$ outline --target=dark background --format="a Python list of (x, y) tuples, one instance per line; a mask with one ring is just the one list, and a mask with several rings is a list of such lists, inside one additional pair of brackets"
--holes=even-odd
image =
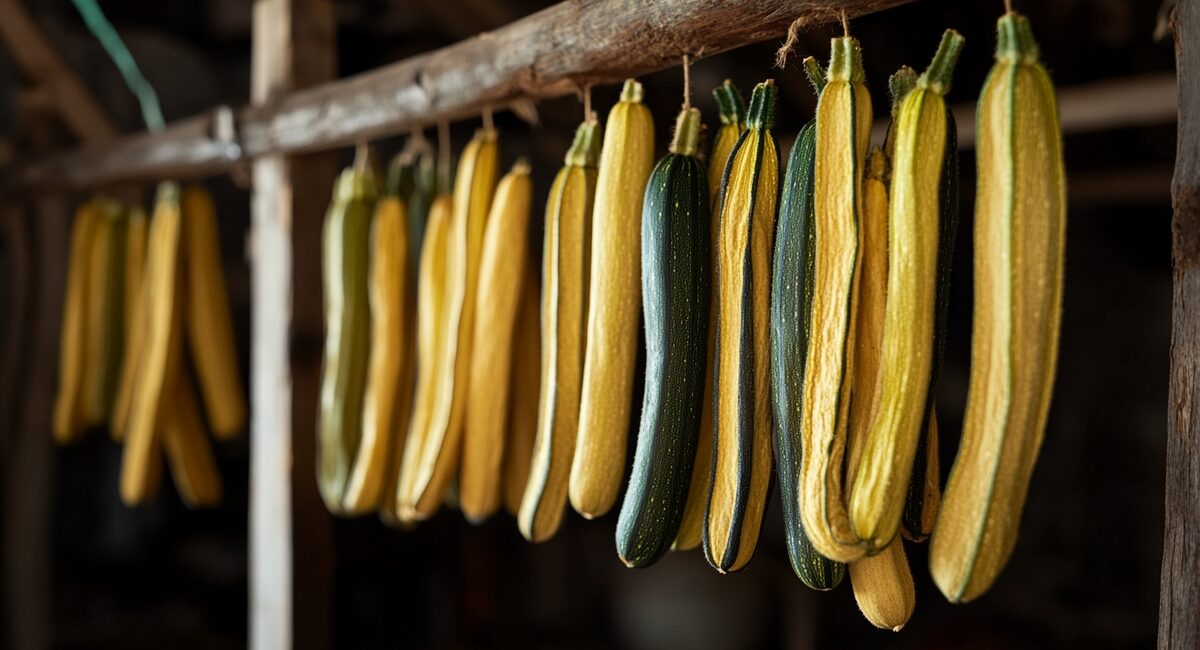
[[(373, 518), (334, 521), (333, 631), (337, 647), (543, 647), (716, 648), (877, 646), (922, 648), (1147, 647), (1155, 641), (1161, 532), (1170, 296), (1168, 176), (1174, 152), (1174, 125), (1067, 136), (1065, 143), (1070, 192), (1065, 301), (1058, 383), (1041, 458), (1033, 479), (1016, 552), (992, 591), (970, 605), (949, 606), (929, 579), (925, 545), (907, 545), (917, 585), (917, 612), (901, 634), (876, 631), (859, 615), (847, 582), (828, 595), (807, 591), (788, 569), (778, 502), (769, 507), (756, 559), (740, 575), (718, 576), (697, 552), (671, 555), (649, 570), (625, 570), (612, 550), (615, 514), (590, 523), (570, 513), (556, 538), (537, 547), (524, 542), (507, 514), (475, 527), (449, 509), (410, 532), (392, 531)], [(56, 452), (54, 468), (52, 640), (58, 648), (233, 648), (245, 646), (247, 629), (247, 440), (221, 444), (218, 451), (225, 484), (225, 505), (209, 512), (187, 512), (168, 485), (149, 507), (127, 510), (117, 499), (118, 448), (99, 431), (78, 446)], [(159, 93), (168, 120), (189, 116), (219, 103), (243, 104), (249, 95), (250, 3), (243, 0), (107, 0), (102, 3)], [(1133, 0), (1029, 0), (1015, 4), (1031, 17), (1048, 68), (1059, 86), (1174, 69), (1171, 45), (1153, 41), (1159, 3)], [(339, 74), (348, 76), (500, 26), (551, 3), (540, 0), (339, 1)], [(852, 22), (851, 29), (861, 40), (877, 116), (886, 114), (886, 76), (901, 64), (925, 67), (945, 27), (955, 27), (968, 39), (948, 101), (972, 103), (991, 63), (994, 24), (1003, 3), (925, 0)], [(963, 152), (962, 223), (955, 257), (948, 351), (939, 392), (944, 477), (953, 459), (965, 400), (971, 311), (973, 151)], [(784, 156), (799, 126), (811, 117), (815, 99), (795, 62), (785, 71), (770, 68), (777, 40), (703, 60), (692, 68), (693, 96), (712, 128), (716, 112), (708, 90), (728, 76), (745, 90), (769, 75), (781, 86), (776, 131)], [(67, 0), (27, 2), (73, 66), (127, 132), (140, 128), (137, 106)], [(504, 166), (524, 154), (534, 162), (536, 216), (582, 110), (570, 97), (539, 104), (540, 126), (532, 128), (506, 112), (497, 114)], [(248, 359), (249, 273), (243, 249), (249, 221), (248, 193), (224, 177), (208, 182), (220, 202), (223, 244), (244, 372)], [(643, 78), (662, 151), (681, 98), (681, 71), (674, 69)], [(21, 76), (0, 54), (0, 132), (20, 141), (15, 99)], [(832, 26), (802, 34), (796, 52), (826, 59)], [(601, 86), (592, 97), (603, 118), (619, 89)], [(1161, 192), (1125, 190), (1124, 178), (1158, 183)], [(478, 121), (454, 125), (455, 146), (463, 145)], [(3, 609), (12, 615), (20, 595), (7, 591)], [(377, 145), (384, 156), (403, 144), (398, 138)]]

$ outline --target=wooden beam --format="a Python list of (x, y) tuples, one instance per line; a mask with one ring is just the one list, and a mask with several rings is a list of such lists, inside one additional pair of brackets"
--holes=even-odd
[[(285, 650), (289, 648), (326, 648), (332, 645), (332, 525), (315, 487), (315, 430), (322, 329), (320, 259), (320, 229), (336, 169), (336, 159), (330, 154), (302, 157), (262, 156), (253, 163), (251, 262), (252, 266), (252, 388), (250, 528), (250, 646), (256, 650)], [(295, 88), (330, 79), (336, 74), (335, 22), (332, 2), (325, 0), (255, 0), (253, 22), (252, 100), (267, 105)]]
[(678, 65), (684, 52), (709, 56), (751, 43), (781, 38), (790, 23), (800, 17), (809, 27), (836, 21), (843, 9), (850, 18), (906, 3), (912, 0), (830, 0), (793, 4), (770, 0), (658, 0), (654, 3), (567, 0), (492, 32), (356, 76), (293, 93), (276, 100), (237, 111), (238, 155), (211, 137), (211, 114), (173, 125), (154, 137), (143, 136), (102, 147), (71, 153), (14, 170), (9, 186), (65, 189), (130, 181), (203, 176), (230, 167), (238, 158), (319, 151), (402, 133), (415, 127), (478, 115), (487, 106), (502, 108), (518, 100), (547, 98), (576, 92), (582, 85), (608, 83)]
[(1200, 648), (1200, 458), (1200, 281), (1200, 0), (1179, 0), (1174, 19), (1179, 104), (1177, 154), (1172, 190), (1174, 212), (1172, 228), (1173, 302), (1171, 360), (1166, 457), (1164, 548), (1161, 571), (1158, 648), (1187, 649)]
[(54, 45), (28, 13), (19, 0), (0, 0), (0, 36), (16, 64), (30, 81), (47, 90), (56, 110), (73, 133), (83, 142), (102, 142), (112, 140), (118, 133), (114, 124), (86, 86), (62, 58)]

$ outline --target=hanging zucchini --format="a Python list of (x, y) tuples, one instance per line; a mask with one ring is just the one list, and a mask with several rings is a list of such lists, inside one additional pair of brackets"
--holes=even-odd
[(887, 293), (883, 326), (877, 403), (865, 435), (862, 460), (854, 483), (848, 483), (850, 522), (871, 553), (886, 547), (898, 532), (919, 440), (922, 436), (934, 343), (942, 178), (948, 132), (944, 98), (964, 38), (948, 29), (930, 66), (919, 80), (916, 88), (902, 99), (898, 112), (889, 201)]
[[(813, 186), (815, 159), (815, 121), (809, 121), (800, 131), (790, 154), (783, 183), (774, 251), (771, 306), (771, 363), (773, 428), (776, 473), (780, 489), (787, 547), (793, 572), (810, 588), (827, 591), (839, 585), (845, 575), (845, 564), (831, 561), (817, 553), (804, 530), (799, 508), (799, 483), (803, 442), (800, 424), (804, 370), (811, 325), (813, 242)], [(824, 73), (810, 56), (804, 63), (818, 95), (825, 84)]]
[(144, 332), (130, 405), (120, 476), (120, 497), (127, 506), (144, 503), (155, 490), (161, 465), (159, 430), (171, 376), (170, 371), (182, 353), (182, 344), (178, 341), (183, 316), (182, 235), (180, 193), (177, 184), (166, 182), (159, 186), (148, 240), (145, 294), (149, 308), (145, 314)]
[(531, 264), (527, 264), (522, 280), (521, 295), (514, 332), (510, 386), (511, 398), (508, 417), (508, 437), (504, 450), (504, 502), (506, 510), (514, 517), (518, 515), (528, 478), (538, 424), (538, 406), (541, 365), (540, 289), (538, 283), (538, 270)]
[(1038, 49), (1026, 17), (1010, 12), (999, 20), (996, 63), (986, 81), (978, 104), (977, 179), (975, 227), (975, 298), (970, 379), (961, 445), (947, 485), (931, 544), (929, 565), (936, 585), (951, 602), (967, 602), (989, 589), (1012, 552), (1030, 479), (1045, 430), (1056, 365), (1061, 314), (1066, 207), (1061, 137), (1054, 88), (1038, 57)]
[(70, 239), (68, 266), (60, 339), (58, 390), (56, 394), (53, 417), (53, 433), (55, 442), (61, 445), (75, 441), (82, 430), (83, 369), (86, 355), (86, 330), (89, 288), (88, 283), (89, 258), (97, 228), (104, 216), (93, 199), (81, 204), (76, 211)]
[(871, 99), (865, 86), (859, 43), (851, 37), (833, 38), (827, 84), (821, 92), (817, 108), (814, 183), (813, 302), (811, 312), (812, 328), (806, 357), (800, 430), (802, 455), (799, 498), (803, 527), (817, 552), (833, 560), (848, 562), (864, 557), (868, 549), (852, 530), (843, 497), (843, 465), (846, 446), (851, 382), (854, 370), (853, 359), (862, 213), (862, 183), (872, 122)]
[(703, 540), (707, 561), (722, 574), (740, 570), (748, 563), (754, 552), (770, 486), (771, 468), (771, 417), (769, 403), (769, 299), (772, 250), (778, 192), (778, 156), (771, 130), (777, 90), (772, 79), (755, 86), (748, 114), (747, 126), (730, 156), (722, 181), (717, 275), (718, 293), (717, 337), (714, 372), (715, 381), (714, 456)]
[(124, 318), (125, 254), (127, 243), (127, 220), (120, 205), (110, 201), (101, 201), (100, 208), (103, 215), (95, 231), (89, 256), (87, 318), (82, 404), (83, 424), (90, 428), (106, 423), (111, 415), (113, 402), (116, 394), (124, 343)]
[(428, 427), (418, 446), (407, 445), (401, 471), (402, 478), (399, 506), (412, 519), (425, 519), (432, 515), (443, 502), (460, 463), (463, 428), (467, 401), (476, 295), (484, 233), (496, 181), (499, 154), (497, 132), (485, 129), (478, 131), (461, 156), (455, 181), (446, 276), (449, 284), (446, 296), (447, 310), (443, 324), (450, 332), (437, 367), (437, 377)]
[(148, 308), (147, 297), (143, 295), (147, 250), (148, 220), (141, 206), (134, 206), (129, 212), (125, 261), (125, 289), (124, 293), (125, 317), (124, 347), (110, 421), (110, 435), (115, 442), (123, 442), (139, 356), (141, 351), (145, 317)]
[(654, 161), (654, 132), (652, 115), (642, 102), (642, 85), (631, 78), (625, 82), (619, 101), (611, 110), (605, 126), (592, 219), (592, 245), (585, 356), (577, 442), (570, 475), (569, 498), (574, 509), (588, 519), (606, 514), (616, 501), (624, 474), (638, 336), (638, 301), (640, 266), (641, 202)]
[(629, 567), (645, 567), (658, 560), (676, 539), (692, 474), (700, 422), (709, 311), (710, 244), (707, 176), (703, 165), (697, 156), (701, 127), (700, 111), (686, 106), (678, 116), (669, 154), (655, 166), (646, 189), (642, 215), (642, 295), (646, 336), (646, 372), (642, 411), (633, 466), (616, 527), (617, 556)]
[(323, 262), (326, 333), (320, 392), (317, 434), (317, 475), (319, 492), (330, 512), (341, 513), (351, 466), (362, 438), (363, 402), (368, 369), (370, 314), (368, 293), (370, 220), (376, 195), (375, 179), (361, 152), (355, 167), (344, 170), (337, 181), (324, 225), (323, 240)]
[[(721, 124), (713, 141), (708, 159), (707, 170), (709, 192), (710, 224), (710, 241), (714, 238), (720, 227), (720, 197), (723, 175), (731, 154), (746, 126), (746, 107), (741, 90), (727, 78), (721, 85), (713, 89), (712, 93), (718, 107)], [(716, 247), (710, 247), (710, 315), (708, 333), (708, 344), (700, 443), (697, 450), (697, 468), (702, 463), (705, 468), (700, 476), (701, 491), (693, 488), (689, 492), (689, 504), (685, 521), (690, 518), (692, 511), (692, 497), (697, 496), (698, 507), (696, 517), (694, 539), (681, 551), (699, 545), (701, 536), (701, 524), (707, 499), (709, 474), (708, 467), (711, 461), (713, 352), (715, 344), (717, 311), (717, 288), (715, 280), (718, 252)], [(680, 541), (685, 538), (686, 522), (680, 534)], [(690, 532), (686, 539), (693, 539)]]
[(368, 288), (370, 341), (367, 377), (363, 401), (362, 434), (353, 459), (342, 502), (343, 511), (350, 515), (374, 511), (379, 505), (397, 431), (400, 406), (404, 397), (400, 394), (403, 368), (408, 364), (406, 342), (409, 337), (409, 313), (407, 309), (409, 285), (407, 272), (408, 264), (407, 219), (403, 202), (398, 194), (385, 194), (376, 204), (371, 225)]
[(520, 160), (498, 185), (486, 229), (480, 267), (468, 388), (469, 404), (466, 415), (462, 464), (459, 480), (459, 502), (464, 515), (469, 521), (480, 522), (493, 514), (500, 506), (505, 438), (508, 419), (513, 340), (520, 336), (515, 327), (527, 261), (528, 226), (532, 189), (529, 165)]
[(247, 410), (244, 391), (239, 371), (233, 327), (221, 256), (216, 216), (211, 195), (199, 185), (185, 189), (182, 198), (187, 272), (186, 327), (189, 349), (193, 358), (200, 389), (214, 436), (227, 439), (240, 433), (246, 426)]
[(541, 320), (542, 348), (538, 423), (527, 483), (518, 517), (519, 530), (526, 539), (537, 542), (549, 539), (560, 526), (567, 499), (569, 477), (576, 440), (585, 343), (586, 299), (589, 241), (589, 223), (595, 195), (598, 151), (598, 122), (590, 115), (576, 131), (575, 139), (551, 188), (546, 210)]
[(709, 272), (709, 323), (707, 333), (706, 360), (699, 433), (686, 503), (678, 534), (671, 549), (680, 551), (694, 549), (701, 544), (710, 483), (713, 442), (713, 373), (716, 330), (717, 289), (715, 278), (718, 251), (711, 241), (719, 229), (719, 196), (722, 177), (729, 155), (745, 127), (745, 106), (741, 93), (729, 79), (712, 91), (718, 106), (721, 123), (712, 146), (708, 163), (709, 207), (711, 215), (709, 229), (710, 249)]
[(401, 427), (407, 426), (407, 432), (395, 471), (394, 488), (389, 496), (385, 518), (399, 523), (411, 521), (413, 517), (400, 507), (402, 495), (406, 488), (405, 481), (412, 473), (404, 474), (404, 463), (417, 461), (408, 459), (419, 452), (427, 435), (433, 412), (441, 361), (450, 333), (446, 331), (449, 253), (452, 212), (452, 197), (448, 194), (441, 194), (434, 200), (430, 209), (421, 253), (418, 277), (417, 332), (417, 364), (412, 416), (409, 422), (400, 422)]

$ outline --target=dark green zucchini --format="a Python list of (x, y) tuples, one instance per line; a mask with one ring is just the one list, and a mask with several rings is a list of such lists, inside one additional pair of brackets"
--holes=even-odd
[(645, 567), (655, 562), (669, 549), (678, 532), (688, 494), (699, 432), (706, 361), (710, 290), (710, 249), (708, 183), (705, 167), (696, 155), (701, 125), (699, 110), (685, 107), (678, 118), (670, 153), (659, 162), (651, 174), (644, 197), (642, 216), (642, 286), (646, 349), (646, 374), (641, 418), (632, 469), (617, 523), (616, 545), (619, 558), (629, 567)]
[[(908, 537), (915, 541), (924, 541), (932, 532), (940, 502), (940, 476), (929, 476), (929, 470), (937, 468), (937, 448), (929, 449), (932, 421), (935, 416), (935, 394), (946, 343), (950, 275), (959, 218), (958, 202), (959, 190), (959, 172), (956, 123), (951, 110), (946, 108), (947, 136), (940, 188), (941, 199), (935, 304), (934, 345), (929, 386), (921, 437), (917, 449), (902, 519), (903, 528)], [(933, 463), (927, 459), (932, 454)]]
[(799, 509), (799, 482), (802, 453), (801, 418), (803, 383), (811, 314), (814, 231), (812, 202), (815, 158), (815, 122), (810, 121), (801, 130), (790, 154), (783, 184), (774, 254), (771, 308), (771, 365), (776, 471), (781, 492), (787, 547), (793, 570), (803, 583), (814, 589), (828, 590), (838, 586), (845, 574), (845, 564), (823, 558), (812, 546), (804, 530)]
[[(805, 585), (818, 590), (832, 590), (843, 580), (846, 565), (823, 558), (812, 546), (804, 530), (799, 509), (799, 483), (802, 452), (801, 419), (804, 373), (810, 327), (813, 275), (814, 217), (813, 192), (815, 157), (815, 121), (809, 121), (801, 130), (790, 153), (783, 183), (774, 253), (771, 304), (771, 370), (776, 472), (781, 492), (787, 547), (793, 570)], [(818, 92), (823, 84), (822, 74), (812, 58), (805, 60), (806, 71)]]

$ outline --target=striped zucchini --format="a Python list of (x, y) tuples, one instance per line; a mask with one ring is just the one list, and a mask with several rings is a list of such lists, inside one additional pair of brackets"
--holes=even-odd
[(619, 101), (610, 112), (604, 129), (592, 222), (592, 245), (585, 356), (577, 442), (570, 475), (569, 498), (574, 509), (588, 519), (606, 514), (616, 502), (624, 473), (636, 358), (639, 313), (637, 308), (640, 270), (641, 202), (654, 162), (654, 131), (652, 115), (642, 102), (642, 85), (631, 78), (625, 82)]
[(319, 401), (317, 436), (317, 475), (319, 492), (330, 512), (341, 513), (348, 479), (355, 454), (361, 440), (364, 395), (368, 369), (370, 311), (368, 294), (370, 221), (376, 194), (375, 180), (367, 165), (361, 164), (343, 171), (335, 186), (323, 233), (323, 264), (326, 335)]
[(647, 184), (642, 215), (642, 293), (646, 346), (646, 370), (642, 412), (634, 461), (616, 528), (616, 548), (621, 561), (629, 567), (646, 567), (659, 559), (676, 539), (692, 474), (700, 422), (709, 312), (710, 243), (707, 175), (697, 153), (701, 127), (700, 111), (687, 107), (679, 114), (669, 154), (656, 165)]
[(861, 558), (868, 550), (851, 528), (843, 496), (843, 473), (853, 361), (862, 213), (862, 184), (872, 121), (870, 97), (865, 85), (859, 43), (851, 37), (833, 38), (827, 86), (821, 91), (817, 109), (814, 184), (813, 304), (811, 314), (812, 328), (805, 365), (801, 424), (802, 448), (800, 503), (803, 526), (818, 553), (833, 560), (848, 562)]
[[(774, 253), (771, 301), (771, 363), (773, 428), (776, 471), (780, 489), (788, 555), (794, 572), (810, 589), (832, 590), (843, 580), (846, 565), (831, 561), (817, 553), (805, 532), (799, 508), (800, 500), (799, 483), (803, 442), (800, 421), (802, 410), (804, 369), (811, 328), (813, 219), (813, 186), (815, 155), (815, 121), (810, 121), (801, 130), (791, 151), (783, 183)], [(825, 82), (818, 73), (819, 87)]]
[(872, 553), (889, 545), (898, 532), (918, 443), (921, 438), (933, 355), (941, 200), (941, 178), (948, 132), (944, 98), (963, 40), (955, 31), (948, 29), (929, 68), (920, 78), (917, 88), (904, 97), (899, 108), (889, 193), (887, 293), (883, 325), (877, 403), (864, 437), (862, 456), (855, 481), (847, 482), (851, 525)]
[(999, 20), (996, 60), (978, 101), (977, 180), (975, 226), (975, 297), (970, 378), (962, 439), (931, 540), (930, 567), (936, 585), (951, 602), (970, 602), (990, 588), (1012, 552), (1030, 479), (1043, 438), (1054, 380), (1061, 315), (1066, 208), (1062, 147), (1054, 89), (1039, 57), (1027, 18), (1011, 12)]
[(540, 542), (550, 538), (560, 526), (567, 499), (569, 477), (576, 440), (585, 343), (586, 299), (589, 241), (589, 223), (595, 194), (598, 151), (598, 124), (592, 116), (581, 124), (551, 188), (546, 210), (541, 321), (542, 340), (541, 371), (538, 424), (527, 484), (518, 516), (519, 531), (529, 541)]
[(729, 79), (712, 91), (718, 106), (721, 124), (713, 143), (708, 163), (709, 205), (711, 214), (709, 230), (710, 248), (709, 277), (709, 324), (707, 334), (706, 362), (699, 433), (686, 505), (677, 537), (672, 547), (675, 550), (689, 550), (700, 545), (710, 484), (713, 442), (713, 374), (716, 322), (717, 289), (714, 275), (717, 264), (717, 248), (711, 245), (712, 236), (719, 231), (719, 196), (722, 175), (729, 155), (745, 127), (745, 106), (741, 93)]
[(514, 517), (518, 515), (529, 474), (538, 423), (538, 405), (541, 365), (541, 326), (539, 320), (540, 303), (539, 272), (532, 264), (527, 264), (522, 280), (521, 295), (514, 332), (511, 368), (511, 394), (508, 418), (508, 437), (504, 450), (504, 508)]
[(953, 113), (947, 105), (946, 113), (947, 133), (941, 183), (936, 298), (936, 312), (934, 324), (934, 345), (929, 387), (923, 424), (921, 429), (924, 433), (918, 445), (902, 519), (902, 533), (914, 541), (924, 541), (932, 532), (941, 503), (940, 463), (938, 445), (938, 426), (936, 408), (936, 389), (946, 346), (948, 319), (950, 277), (959, 220), (959, 173), (957, 131)]
[(466, 415), (462, 464), (459, 479), (459, 501), (464, 515), (470, 522), (482, 522), (500, 507), (505, 439), (510, 401), (510, 384), (513, 343), (517, 316), (527, 262), (528, 227), (532, 189), (529, 165), (520, 160), (498, 185), (485, 232), (476, 300), (471, 362), (468, 387), (469, 405)]
[(408, 426), (396, 471), (395, 486), (385, 504), (384, 518), (399, 523), (412, 521), (412, 516), (400, 508), (404, 484), (403, 463), (414, 450), (419, 450), (433, 415), (436, 384), (439, 379), (439, 363), (450, 335), (445, 328), (448, 284), (447, 279), (452, 198), (449, 194), (441, 194), (434, 201), (429, 212), (425, 238), (423, 242), (418, 276), (417, 331), (417, 362), (412, 415), (408, 423), (400, 422), (401, 426)]
[(172, 367), (182, 352), (182, 344), (179, 339), (183, 315), (182, 238), (180, 192), (177, 184), (166, 182), (159, 185), (149, 236), (146, 273), (147, 283), (143, 293), (148, 294), (144, 336), (131, 400), (120, 474), (120, 497), (127, 506), (144, 503), (154, 491), (161, 465), (159, 454), (161, 442), (158, 429), (168, 395)]
[(407, 148), (395, 156), (389, 165), (384, 197), (392, 197), (403, 206), (407, 222), (405, 240), (407, 244), (406, 264), (404, 269), (405, 285), (403, 311), (402, 361), (394, 415), (394, 438), (387, 467), (387, 478), (379, 511), (384, 522), (392, 526), (399, 523), (395, 517), (397, 482), (409, 424), (414, 408), (417, 373), (417, 331), (418, 277), (424, 234), (430, 208), (437, 191), (438, 181), (436, 177), (433, 150), (421, 136), (418, 141), (410, 140), (411, 149)]
[(379, 505), (397, 431), (403, 397), (400, 393), (404, 367), (410, 364), (406, 355), (411, 353), (406, 343), (410, 336), (408, 262), (407, 221), (404, 204), (398, 195), (386, 194), (376, 202), (370, 229), (368, 291), (370, 338), (367, 377), (363, 401), (362, 432), (353, 460), (342, 501), (343, 511), (348, 514), (360, 514), (375, 510)]
[(722, 181), (719, 231), (716, 246), (719, 250), (717, 339), (714, 372), (714, 457), (703, 541), (707, 561), (721, 573), (741, 570), (753, 556), (769, 491), (771, 474), (771, 417), (769, 405), (769, 310), (772, 242), (778, 194), (778, 155), (771, 132), (777, 91), (772, 79), (754, 87), (746, 128), (730, 156)]
[(436, 369), (437, 376), (430, 420), (424, 436), (407, 445), (401, 469), (402, 478), (399, 507), (408, 513), (405, 517), (419, 520), (429, 518), (442, 503), (459, 466), (468, 389), (476, 294), (485, 226), (495, 188), (499, 154), (497, 133), (493, 130), (480, 130), (466, 147), (460, 159), (455, 183), (446, 277), (449, 283), (446, 316), (442, 326), (449, 328), (450, 334)]

